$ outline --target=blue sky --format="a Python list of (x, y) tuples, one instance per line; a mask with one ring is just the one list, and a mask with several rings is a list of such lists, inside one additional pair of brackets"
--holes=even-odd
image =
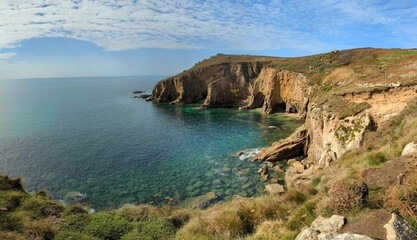
[(377, 1), (295, 0), (291, 1), (277, 0), (229, 0), (209, 0), (205, 1), (191, 0), (62, 0), (0, 0), (0, 78), (25, 78), (48, 77), (157, 75), (167, 75), (174, 74), (191, 67), (194, 63), (217, 53), (248, 54), (280, 56), (300, 56), (330, 51), (336, 49), (343, 49), (364, 47), (401, 48), (417, 48), (417, 2), (404, 0), (390, 1)]

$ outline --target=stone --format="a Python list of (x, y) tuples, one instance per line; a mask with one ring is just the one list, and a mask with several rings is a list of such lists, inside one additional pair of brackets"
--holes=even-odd
[(244, 154), (244, 151), (239, 151), (231, 155), (233, 157), (238, 157)]
[(275, 178), (274, 178), (270, 180), (271, 185), (272, 184), (279, 183), (279, 179)]
[(269, 184), (265, 186), (265, 191), (270, 194), (275, 195), (280, 194), (285, 192), (284, 187), (282, 185), (278, 184)]
[(391, 218), (388, 223), (384, 226), (387, 232), (387, 240), (415, 240), (417, 239), (417, 235), (413, 231), (410, 225), (403, 219), (398, 215), (394, 213), (392, 213)]
[(283, 170), (279, 167), (281, 166), (276, 165), (273, 167), (273, 171), (277, 172), (278, 173), (283, 173)]
[(302, 173), (304, 171), (305, 167), (301, 162), (297, 161), (292, 164), (292, 165), (296, 170), (298, 173)]
[(338, 233), (344, 224), (345, 220), (344, 216), (334, 215), (329, 218), (319, 217), (315, 220), (313, 222), (309, 228), (303, 228), (296, 238), (296, 240), (372, 240), (373, 238), (368, 237), (368, 236), (350, 233)]
[(261, 178), (262, 181), (265, 182), (268, 180), (269, 174), (264, 174), (266, 175), (262, 175)]
[(304, 227), (298, 235), (295, 240), (318, 240), (318, 238), (319, 232), (310, 228)]
[(342, 216), (338, 215), (334, 215), (329, 218), (325, 218), (321, 216), (314, 220), (312, 224), (311, 223), (311, 228), (320, 232), (321, 233), (329, 233), (336, 232), (341, 229), (345, 222), (345, 218)]
[(413, 142), (411, 142), (407, 144), (404, 148), (402, 154), (402, 156), (408, 156), (417, 155), (417, 143)]
[(267, 166), (270, 168), (273, 168), (275, 164), (271, 162), (267, 162)]
[(257, 172), (262, 175), (266, 174), (268, 170), (268, 167), (265, 165), (261, 167)]
[(320, 234), (319, 234), (317, 239), (320, 240), (373, 240), (375, 239), (362, 235), (347, 233), (342, 234), (332, 233), (322, 233)]

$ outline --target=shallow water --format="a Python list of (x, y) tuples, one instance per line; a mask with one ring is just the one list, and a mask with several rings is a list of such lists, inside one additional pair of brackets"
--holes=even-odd
[(248, 161), (248, 157), (230, 157), (235, 151), (247, 149), (247, 154), (290, 134), (300, 123), (282, 115), (264, 116), (257, 111), (242, 111), (227, 109), (198, 109), (195, 105), (175, 107), (163, 104), (159, 105), (139, 99), (134, 99), (130, 91), (143, 90), (149, 92), (160, 77), (114, 77), (112, 78), (84, 78), (5, 80), (0, 80), (0, 173), (16, 176), (24, 176), (26, 188), (31, 191), (46, 189), (57, 199), (62, 199), (70, 192), (79, 192), (86, 195), (84, 201), (92, 207), (99, 209), (119, 206), (124, 203), (150, 203), (161, 204), (165, 202), (165, 197), (172, 197), (175, 203), (213, 191), (219, 196), (218, 200), (227, 199), (236, 194), (254, 196), (264, 191), (264, 184), (256, 173), (261, 164)]

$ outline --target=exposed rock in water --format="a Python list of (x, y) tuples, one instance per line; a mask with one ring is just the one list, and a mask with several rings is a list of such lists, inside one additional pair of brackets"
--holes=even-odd
[(260, 169), (259, 168), (257, 172), (262, 175), (266, 174), (268, 171), (268, 167), (266, 165), (262, 166)]
[(275, 143), (270, 147), (264, 148), (252, 159), (260, 161), (267, 161), (274, 162), (291, 158), (299, 156), (304, 155), (305, 151), (306, 143), (306, 137), (307, 129), (303, 126), (298, 128), (295, 133), (288, 138), (282, 140)]
[(413, 142), (411, 142), (407, 144), (404, 148), (402, 154), (403, 156), (407, 156), (416, 155), (417, 157), (417, 143)]
[(141, 90), (137, 91), (134, 91), (131, 93), (136, 94), (141, 94), (145, 92), (146, 91), (142, 91)]
[(393, 213), (391, 218), (389, 222), (384, 226), (387, 232), (387, 240), (416, 240), (417, 236), (415, 232), (414, 232), (409, 224), (397, 214)]

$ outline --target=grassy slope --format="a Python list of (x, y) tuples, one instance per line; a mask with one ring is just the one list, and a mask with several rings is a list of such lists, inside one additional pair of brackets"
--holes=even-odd
[[(406, 178), (402, 189), (392, 187), (373, 191), (364, 199), (358, 195), (361, 180), (360, 173), (365, 168), (382, 166), (388, 160), (396, 161), (406, 143), (416, 139), (417, 133), (417, 101), (413, 101), (403, 112), (375, 132), (368, 132), (362, 148), (357, 151), (348, 153), (327, 169), (317, 173), (310, 183), (298, 191), (292, 190), (279, 197), (263, 196), (253, 199), (238, 197), (229, 202), (218, 204), (204, 210), (178, 209), (168, 206), (161, 208), (143, 205), (135, 206), (128, 205), (119, 209), (91, 214), (81, 205), (67, 206), (51, 201), (47, 193), (27, 194), (22, 188), (18, 181), (13, 181), (5, 177), (0, 177), (0, 239), (173, 239), (229, 239), (233, 238), (250, 239), (292, 239), (303, 226), (307, 226), (319, 215), (327, 215), (339, 213), (349, 216), (355, 216), (372, 209), (382, 208), (398, 211), (416, 227), (416, 210), (409, 211), (417, 199), (417, 186), (412, 180), (415, 175), (411, 172)], [(233, 61), (268, 61), (270, 66), (304, 73), (312, 80), (312, 84), (320, 84), (315, 90), (313, 100), (321, 104), (327, 103), (336, 94), (355, 91), (368, 91), (372, 88), (360, 88), (354, 83), (390, 83), (399, 81), (405, 84), (417, 82), (411, 71), (415, 68), (412, 64), (417, 61), (417, 52), (413, 50), (358, 49), (299, 58), (279, 58), (219, 55), (196, 65), (193, 69)], [(350, 106), (343, 106), (341, 114), (353, 113), (357, 110)], [(343, 195), (350, 204), (334, 200)]]

